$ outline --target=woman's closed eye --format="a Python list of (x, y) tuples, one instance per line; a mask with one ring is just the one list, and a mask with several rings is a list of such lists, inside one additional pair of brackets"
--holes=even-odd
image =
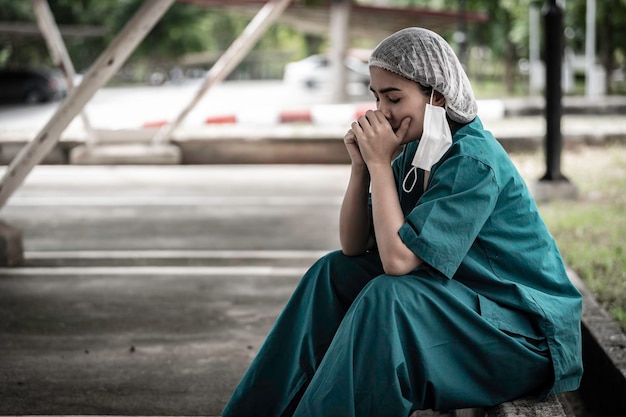
[[(393, 99), (388, 97), (386, 99), (389, 103), (396, 104), (400, 102), (400, 98)], [(375, 100), (377, 103), (380, 102), (380, 98), (376, 95), (374, 95)]]

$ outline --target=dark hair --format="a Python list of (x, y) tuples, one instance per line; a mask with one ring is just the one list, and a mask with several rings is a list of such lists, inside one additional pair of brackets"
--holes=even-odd
[(432, 94), (433, 96), (433, 91), (438, 94), (442, 96), (443, 96), (443, 94), (436, 90), (435, 91), (433, 87), (428, 87), (416, 82), (416, 83), (423, 94), (428, 98), (430, 98)]
[(432, 87), (425, 86), (418, 82), (416, 82), (416, 83), (422, 92), (424, 94), (429, 97), (431, 96), (433, 89)]

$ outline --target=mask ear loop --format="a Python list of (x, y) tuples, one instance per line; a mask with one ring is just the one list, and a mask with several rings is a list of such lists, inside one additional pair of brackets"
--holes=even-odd
[[(402, 185), (403, 189), (406, 193), (410, 193), (413, 189), (417, 181), (417, 167), (415, 166), (414, 165), (406, 175), (403, 181)], [(407, 186), (407, 182), (412, 173), (413, 175), (413, 179), (410, 185), (410, 187)]]

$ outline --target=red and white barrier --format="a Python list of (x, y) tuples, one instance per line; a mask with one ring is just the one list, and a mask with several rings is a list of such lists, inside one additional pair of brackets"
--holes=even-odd
[[(318, 125), (341, 125), (346, 126), (369, 110), (375, 108), (375, 102), (367, 103), (324, 105), (316, 105), (304, 108), (279, 109), (268, 107), (243, 108), (231, 113), (209, 115), (201, 123), (205, 125), (228, 124), (235, 124), (265, 126), (271, 126), (281, 124), (298, 123)], [(143, 124), (142, 128), (159, 128), (170, 123), (167, 119), (149, 121)]]
[[(325, 126), (348, 126), (359, 117), (363, 115), (369, 110), (374, 110), (376, 106), (375, 101), (360, 103), (314, 105), (306, 108), (295, 108), (283, 109), (259, 106), (239, 109), (230, 113), (221, 113), (212, 114), (197, 122), (201, 125), (225, 125), (236, 124), (252, 126), (273, 126), (283, 124), (298, 123)], [(479, 115), (483, 121), (504, 118), (504, 103), (499, 100), (481, 100), (479, 104)], [(142, 128), (158, 128), (168, 125), (170, 121), (163, 119), (144, 123)]]

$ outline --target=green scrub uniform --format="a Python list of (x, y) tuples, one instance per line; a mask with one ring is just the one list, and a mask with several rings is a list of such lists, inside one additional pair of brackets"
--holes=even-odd
[(582, 298), (569, 280), (555, 242), (547, 230), (524, 183), (501, 146), (477, 119), (454, 130), (452, 147), (432, 169), (426, 191), (422, 190), (424, 171), (417, 171), (417, 186), (408, 194), (401, 187), (410, 167), (418, 143), (409, 144), (393, 165), (401, 205), (406, 219), (398, 234), (424, 264), (405, 276), (387, 276), (375, 251), (351, 258), (335, 251), (316, 262), (303, 278), (223, 411), (223, 417), (277, 416), (316, 417), (407, 416), (416, 409), (444, 410), (489, 406), (524, 396), (577, 389), (582, 373), (580, 321)]

